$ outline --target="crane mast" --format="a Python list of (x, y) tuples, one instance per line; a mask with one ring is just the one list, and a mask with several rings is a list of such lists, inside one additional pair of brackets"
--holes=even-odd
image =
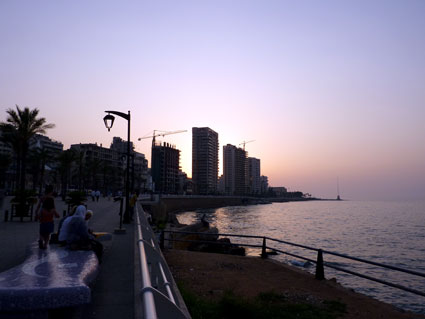
[(238, 145), (243, 145), (243, 149), (245, 152), (245, 144), (252, 142), (256, 141), (255, 140), (252, 140), (248, 141), (244, 141)]
[[(180, 133), (187, 132), (187, 130), (169, 131), (167, 131), (153, 130), (153, 135), (149, 136), (143, 137), (138, 138), (139, 142), (141, 139), (152, 138), (152, 147), (156, 146), (155, 145), (155, 138), (159, 136), (161, 136), (163, 137), (167, 135), (175, 134)], [(156, 132), (160, 132), (161, 133), (156, 133)]]

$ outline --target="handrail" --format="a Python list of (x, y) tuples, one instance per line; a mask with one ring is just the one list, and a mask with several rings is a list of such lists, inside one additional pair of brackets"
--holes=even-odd
[(135, 216), (137, 228), (137, 239), (142, 287), (140, 291), (140, 295), (142, 302), (143, 312), (143, 318), (155, 319), (160, 318), (169, 318), (184, 319), (191, 318), (174, 282), (173, 278), (163, 257), (155, 236), (147, 220), (144, 211), (140, 217), (137, 205), (135, 205)]
[[(373, 265), (389, 269), (406, 273), (418, 276), (425, 277), (425, 274), (394, 266), (386, 264), (376, 262), (356, 257), (353, 257), (348, 255), (330, 251), (326, 250), (322, 250), (323, 253), (325, 253), (339, 257), (348, 259)], [(289, 242), (269, 237), (264, 237), (267, 239), (278, 242), (287, 244), (304, 248), (317, 251), (318, 249)]]
[[(143, 243), (142, 245), (139, 245), (140, 266), (140, 270), (142, 277), (142, 294), (144, 309), (143, 308), (144, 318), (157, 318), (157, 316), (153, 294), (151, 290), (152, 287), (150, 278), (148, 265), (145, 251)], [(138, 225), (139, 243), (140, 241), (140, 233), (141, 235), (140, 225)], [(138, 219), (138, 216), (135, 218)]]
[[(268, 249), (308, 261), (316, 264), (316, 279), (324, 279), (324, 266), (356, 276), (380, 283), (388, 286), (409, 292), (421, 296), (425, 296), (425, 292), (414, 289), (373, 277), (356, 272), (340, 267), (331, 264), (327, 262), (323, 262), (323, 253), (372, 265), (425, 278), (425, 273), (422, 273), (394, 266), (376, 262), (331, 251), (321, 249), (265, 236), (246, 235), (240, 234), (214, 233), (183, 231), (169, 230), (165, 230), (162, 232), (181, 234), (189, 234), (207, 236), (222, 236), (259, 239), (263, 240), (263, 245), (256, 245), (245, 243), (236, 243), (240, 246), (262, 248), (262, 257), (267, 257), (266, 249)], [(266, 240), (315, 251), (319, 254), (317, 260), (316, 260), (278, 249), (274, 247), (270, 247), (266, 245)], [(205, 240), (190, 240), (169, 238), (168, 241), (188, 242), (197, 243), (205, 243), (221, 245), (236, 245), (229, 243), (217, 242)], [(321, 276), (317, 274), (321, 272)]]

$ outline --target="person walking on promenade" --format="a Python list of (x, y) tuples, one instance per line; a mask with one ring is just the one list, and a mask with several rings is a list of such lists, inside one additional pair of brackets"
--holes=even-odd
[[(51, 198), (54, 200), (53, 190), (53, 186), (51, 185), (47, 185), (45, 189), (45, 194), (39, 199), (35, 212), (35, 219), (37, 220), (41, 212), (42, 206), (43, 203), (46, 198)], [(54, 202), (53, 200), (53, 204), (54, 206)]]
[(99, 190), (97, 190), (95, 194), (96, 198), (96, 201), (99, 202), (100, 195), (101, 195)]
[(40, 225), (39, 234), (40, 232), (39, 247), (41, 249), (46, 249), (50, 239), (50, 235), (54, 230), (54, 220), (53, 222), (54, 217), (58, 218), (61, 216), (57, 212), (54, 205), (54, 201), (52, 197), (48, 197), (43, 201), (40, 216), (39, 214)]
[[(57, 215), (55, 207), (53, 191), (53, 185), (47, 185), (45, 189), (45, 193), (39, 200), (37, 206), (35, 210), (35, 221), (40, 220), (40, 231), (39, 248), (46, 248), (44, 244), (46, 243), (45, 238), (48, 238), (47, 243), (50, 239), (50, 235), (54, 229), (54, 223), (52, 229), (47, 235), (46, 233), (50, 228), (48, 221), (51, 219), (48, 215), (44, 214), (42, 223), (41, 217), (43, 210), (43, 206), (45, 201), (50, 198), (48, 206), (53, 205), (53, 209)], [(42, 226), (43, 228), (43, 232), (45, 236), (42, 236)], [(53, 223), (53, 216), (50, 221)]]
[(91, 193), (92, 200), (94, 203), (96, 194), (95, 190), (92, 190)]
[(134, 211), (135, 205), (136, 205), (138, 196), (136, 192), (133, 192), (132, 196), (131, 197), (129, 202), (129, 206), (130, 220), (133, 220)]

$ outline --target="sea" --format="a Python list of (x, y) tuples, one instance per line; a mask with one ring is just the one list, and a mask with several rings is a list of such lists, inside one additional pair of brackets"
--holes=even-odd
[[(294, 243), (348, 255), (425, 274), (425, 201), (320, 201), (292, 202), (245, 206), (237, 206), (214, 209), (204, 209), (180, 213), (177, 217), (181, 223), (190, 224), (204, 218), (221, 233), (266, 236)], [(325, 277), (329, 279), (334, 278), (344, 286), (402, 309), (425, 314), (425, 297), (407, 292), (349, 274), (337, 271), (325, 266)], [(425, 293), (425, 278), (407, 274), (337, 257), (324, 253), (323, 257), (324, 261), (343, 268), (414, 289)], [(288, 252), (316, 260), (318, 252), (268, 241), (266, 245)], [(314, 273), (316, 264), (284, 254), (269, 257), (297, 266)], [(246, 243), (256, 245), (262, 245), (262, 239), (231, 238), (232, 243)], [(261, 250), (257, 248), (247, 248), (247, 255), (258, 256)]]

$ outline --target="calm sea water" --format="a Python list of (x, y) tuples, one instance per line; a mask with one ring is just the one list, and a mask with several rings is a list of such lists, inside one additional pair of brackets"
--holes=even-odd
[[(346, 254), (419, 272), (425, 273), (425, 201), (386, 202), (332, 201), (277, 203), (265, 205), (228, 207), (210, 210), (203, 210), (181, 213), (177, 218), (183, 223), (190, 224), (200, 219), (204, 213), (208, 221), (222, 233), (242, 234), (266, 236)], [(407, 310), (425, 314), (425, 297), (419, 296), (364, 279), (333, 270), (325, 267), (325, 278), (336, 278), (338, 282), (359, 292)], [(339, 258), (324, 254), (324, 260), (348, 269), (425, 292), (425, 278), (382, 269), (377, 267)], [(316, 259), (315, 253), (285, 245), (277, 246), (271, 242), (267, 245), (314, 259)], [(273, 258), (300, 266), (312, 272), (316, 269), (314, 265), (304, 267), (301, 260), (281, 254)], [(239, 242), (261, 244), (260, 240), (232, 239), (235, 243)], [(259, 255), (259, 250), (251, 249), (247, 253), (251, 255)]]

